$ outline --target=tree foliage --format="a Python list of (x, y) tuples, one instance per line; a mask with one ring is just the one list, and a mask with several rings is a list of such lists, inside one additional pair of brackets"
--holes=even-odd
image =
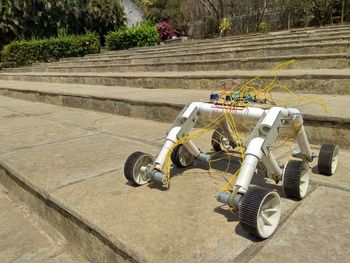
[(332, 22), (331, 20), (332, 16), (332, 15), (337, 4), (338, 4), (342, 1), (339, 0), (310, 0), (305, 3), (309, 6), (308, 7), (313, 15), (313, 20), (315, 24), (320, 25), (325, 25)]
[(118, 0), (0, 0), (0, 46), (4, 44), (8, 43), (12, 40), (24, 38), (39, 38), (57, 36), (60, 30), (63, 30), (69, 34), (81, 34), (87, 31), (94, 31), (100, 34), (100, 38), (109, 31), (124, 25), (125, 19), (122, 6)]
[(276, 0), (275, 4), (280, 7), (280, 9), (289, 14), (289, 18), (293, 21), (289, 22), (294, 26), (298, 27), (299, 26), (315, 25), (319, 26), (328, 24), (332, 22), (332, 14), (336, 12), (342, 11), (337, 9), (342, 1), (340, 0)]
[(187, 29), (186, 10), (188, 2), (187, 0), (135, 0), (136, 3), (138, 3), (145, 13), (146, 17), (152, 22), (157, 23), (163, 21), (168, 21), (174, 28), (176, 35), (184, 35)]

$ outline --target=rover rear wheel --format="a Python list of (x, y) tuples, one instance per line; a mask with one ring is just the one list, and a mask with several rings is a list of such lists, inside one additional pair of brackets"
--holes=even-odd
[(283, 190), (286, 196), (300, 200), (306, 196), (309, 185), (309, 181), (310, 173), (309, 168), (306, 162), (297, 160), (289, 160), (284, 169), (283, 174)]
[(330, 144), (323, 144), (321, 147), (318, 158), (318, 170), (320, 174), (326, 175), (330, 176), (334, 174), (336, 170), (339, 158), (339, 147), (338, 145)]
[(222, 129), (220, 127), (219, 129), (215, 130), (212, 135), (211, 141), (212, 149), (213, 147), (214, 151), (219, 152), (228, 149), (229, 147), (236, 148), (236, 146), (234, 142), (230, 142), (228, 138), (224, 137), (223, 133), (224, 133)]
[(194, 160), (194, 158), (190, 153), (183, 145), (184, 144), (178, 144), (173, 150), (171, 154), (171, 159), (174, 165), (181, 168), (187, 167), (193, 164)]

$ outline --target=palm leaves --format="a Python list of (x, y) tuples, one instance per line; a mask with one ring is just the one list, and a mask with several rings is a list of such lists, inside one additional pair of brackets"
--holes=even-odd
[(231, 28), (231, 20), (232, 19), (224, 17), (226, 18), (222, 18), (219, 22), (219, 27), (220, 37), (222, 37), (226, 36), (228, 32)]
[(125, 22), (125, 18), (123, 14), (124, 12), (123, 8), (120, 4), (118, 0), (90, 0), (87, 5), (85, 23), (92, 30), (99, 33), (103, 45), (104, 43), (104, 37), (108, 31), (112, 31), (117, 27), (123, 26)]
[(19, 20), (14, 16), (15, 10), (19, 8), (18, 1), (4, 0), (0, 0), (0, 32), (3, 32), (7, 34), (11, 34), (16, 35), (18, 34), (19, 24)]

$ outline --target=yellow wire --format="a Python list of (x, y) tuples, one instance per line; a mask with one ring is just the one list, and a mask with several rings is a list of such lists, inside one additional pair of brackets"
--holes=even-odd
[[(216, 130), (220, 136), (225, 136), (216, 128), (220, 126), (223, 121), (227, 122), (232, 131), (232, 136), (238, 142), (237, 149), (240, 156), (239, 162), (242, 163), (245, 156), (245, 150), (243, 144), (243, 140), (247, 138), (243, 131), (240, 132), (236, 125), (237, 121), (231, 112), (237, 107), (257, 107), (256, 103), (245, 102), (244, 97), (250, 94), (250, 96), (260, 101), (264, 101), (263, 106), (267, 108), (275, 106), (282, 106), (286, 107), (302, 103), (309, 102), (320, 104), (324, 111), (328, 114), (329, 110), (324, 101), (318, 98), (304, 97), (298, 95), (286, 86), (278, 82), (277, 76), (279, 72), (295, 62), (294, 60), (290, 60), (276, 66), (272, 70), (265, 72), (241, 85), (239, 89), (239, 97), (238, 101), (227, 102), (225, 97), (231, 93), (227, 91), (221, 92), (222, 96), (216, 104), (223, 106), (224, 112), (211, 122), (204, 127), (194, 130), (186, 136), (179, 138), (170, 150), (166, 157), (164, 169), (166, 176), (167, 185), (170, 185), (171, 177), (171, 154), (176, 147), (189, 141), (197, 140), (203, 137), (204, 134)], [(231, 191), (235, 183), (240, 170), (240, 168), (231, 175), (230, 179), (226, 179), (226, 175), (229, 174), (229, 170), (231, 163), (232, 154), (224, 146), (221, 153), (225, 156), (216, 159), (212, 157), (217, 153), (213, 153), (209, 162), (209, 175), (216, 179), (217, 175), (218, 175), (226, 180), (225, 185), (220, 188), (220, 191), (225, 192)], [(286, 101), (274, 101), (271, 91), (279, 89), (288, 93), (293, 98)], [(254, 82), (273, 72), (274, 73), (274, 77), (265, 87), (261, 88), (254, 86)], [(213, 168), (212, 164), (223, 160), (227, 160), (227, 165), (225, 170), (221, 172)], [(229, 82), (225, 80), (219, 83), (217, 86), (224, 86)], [(280, 145), (275, 147), (275, 149), (285, 144), (291, 137), (285, 137), (286, 140)], [(237, 90), (237, 80), (235, 80), (235, 87), (231, 91)], [(262, 103), (257, 106), (262, 106)]]

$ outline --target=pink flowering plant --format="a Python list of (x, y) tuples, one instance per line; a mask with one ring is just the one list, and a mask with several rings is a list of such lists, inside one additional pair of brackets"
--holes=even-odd
[(174, 35), (174, 30), (171, 24), (166, 21), (163, 21), (157, 24), (157, 26), (158, 34), (159, 32), (162, 41), (169, 40), (167, 39), (172, 39)]

